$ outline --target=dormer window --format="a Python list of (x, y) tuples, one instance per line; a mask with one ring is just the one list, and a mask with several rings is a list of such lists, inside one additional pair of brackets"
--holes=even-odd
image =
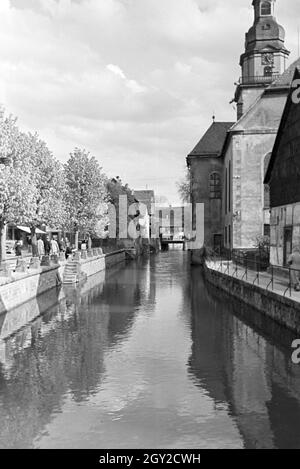
[(262, 2), (261, 7), (261, 16), (269, 16), (273, 13), (272, 12), (271, 2)]

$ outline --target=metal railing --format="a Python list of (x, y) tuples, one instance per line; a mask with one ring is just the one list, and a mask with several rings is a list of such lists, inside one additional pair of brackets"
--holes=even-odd
[[(274, 291), (281, 293), (286, 297), (288, 293), (291, 298), (294, 285), (298, 285), (300, 289), (300, 270), (289, 266), (267, 265), (266, 260), (264, 259), (248, 259), (247, 257), (237, 256), (235, 251), (229, 251), (226, 253), (218, 254), (214, 253), (210, 256), (208, 256), (207, 261), (213, 262), (215, 271), (223, 273), (237, 279), (244, 280), (267, 290), (268, 291)], [(295, 283), (293, 286), (293, 279)]]
[(243, 85), (247, 85), (254, 84), (252, 85), (259, 84), (269, 84), (273, 82), (280, 74), (277, 73), (275, 74), (263, 76), (252, 76), (240, 77), (239, 82), (239, 84)]

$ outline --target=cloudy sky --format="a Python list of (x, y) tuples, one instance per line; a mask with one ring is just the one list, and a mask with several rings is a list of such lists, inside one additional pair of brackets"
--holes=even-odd
[[(19, 117), (19, 126), (25, 130), (37, 130), (57, 157), (64, 162), (75, 146), (85, 148), (95, 155), (109, 177), (118, 175), (134, 189), (153, 188), (157, 194), (167, 196), (170, 202), (179, 202), (175, 183), (185, 171), (185, 157), (211, 122), (214, 112), (218, 120), (234, 120), (234, 108), (229, 104), (234, 92), (234, 83), (240, 75), (238, 63), (244, 44), (244, 35), (254, 20), (250, 0), (0, 0), (0, 101), (8, 111)], [(300, 24), (300, 0), (277, 0), (277, 20), (286, 27), (286, 45), (292, 51), (291, 60), (297, 58), (298, 44), (297, 29)]]

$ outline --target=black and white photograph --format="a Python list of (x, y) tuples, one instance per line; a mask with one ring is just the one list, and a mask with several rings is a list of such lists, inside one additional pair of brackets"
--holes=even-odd
[(152, 464), (198, 464), (209, 462), (216, 450), (231, 450), (229, 464), (239, 453), (245, 462), (250, 450), (300, 449), (300, 0), (0, 0), (0, 450), (61, 450), (81, 450), (84, 466), (137, 467)]

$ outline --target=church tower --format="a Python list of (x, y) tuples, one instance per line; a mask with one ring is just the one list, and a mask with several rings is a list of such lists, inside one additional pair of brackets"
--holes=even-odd
[(267, 86), (269, 86), (277, 77), (285, 71), (287, 59), (290, 53), (285, 47), (284, 43), (285, 37), (285, 31), (283, 27), (277, 23), (275, 16), (275, 6), (276, 0), (253, 0), (254, 14), (254, 24), (246, 34), (245, 51), (241, 56), (240, 63), (242, 74), (237, 87), (234, 100), (237, 104), (237, 117), (238, 119), (246, 112)]

